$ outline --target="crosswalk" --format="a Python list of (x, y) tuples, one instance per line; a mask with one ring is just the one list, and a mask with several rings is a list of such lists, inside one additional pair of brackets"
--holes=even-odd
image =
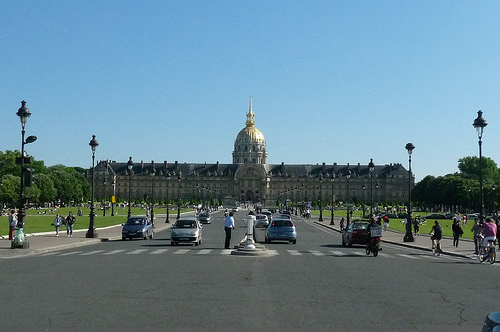
[[(87, 251), (79, 250), (63, 252), (57, 251), (40, 254), (39, 256), (53, 256), (57, 257), (76, 256), (93, 256), (136, 255), (162, 255), (169, 254), (177, 256), (182, 255), (198, 255), (202, 256), (211, 255), (231, 255), (232, 249), (220, 249), (178, 248), (174, 249), (170, 248), (154, 249), (141, 248), (128, 250), (123, 249), (107, 250), (99, 250)], [(287, 250), (275, 250), (267, 249), (267, 256), (286, 256), (297, 257), (301, 256), (318, 257), (332, 256), (337, 257), (373, 257), (372, 255), (367, 256), (364, 250), (295, 250), (291, 249)], [(467, 258), (446, 255), (434, 256), (429, 253), (416, 252), (392, 253), (391, 254), (380, 252), (379, 257), (386, 259), (430, 260), (463, 260)], [(500, 264), (495, 264), (496, 266), (500, 266)]]

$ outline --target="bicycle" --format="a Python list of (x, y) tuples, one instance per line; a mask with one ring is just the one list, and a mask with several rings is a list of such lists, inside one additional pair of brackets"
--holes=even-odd
[(496, 251), (495, 247), (494, 240), (490, 240), (489, 239), (488, 244), (485, 248), (481, 245), (479, 258), (480, 262), (484, 262), (484, 261), (488, 260), (490, 264), (494, 264), (496, 260)]

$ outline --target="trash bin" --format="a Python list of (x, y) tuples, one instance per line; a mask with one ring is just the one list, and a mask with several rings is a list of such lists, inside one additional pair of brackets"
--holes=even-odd
[(24, 230), (23, 228), (15, 227), (14, 230), (14, 234), (11, 245), (11, 248), (21, 248), (24, 246), (25, 242), (25, 237)]

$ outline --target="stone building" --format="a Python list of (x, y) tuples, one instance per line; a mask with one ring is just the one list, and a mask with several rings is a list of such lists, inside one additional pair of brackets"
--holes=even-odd
[[(171, 201), (197, 199), (201, 201), (217, 201), (226, 206), (232, 206), (239, 202), (247, 202), (258, 203), (265, 207), (276, 207), (277, 203), (292, 202), (301, 204), (320, 200), (324, 204), (328, 205), (332, 202), (365, 202), (369, 204), (372, 196), (374, 202), (402, 203), (407, 202), (409, 173), (401, 164), (376, 165), (371, 173), (367, 162), (363, 164), (343, 165), (322, 163), (318, 164), (267, 164), (268, 153), (264, 136), (255, 126), (255, 117), (251, 100), (245, 127), (237, 134), (232, 155), (233, 164), (207, 163), (155, 162), (134, 161), (130, 171), (126, 162), (100, 161), (95, 168), (95, 199), (109, 198), (114, 195), (119, 200), (128, 201), (129, 193), (132, 200), (154, 199), (156, 201)], [(411, 187), (414, 183), (414, 178), (412, 174)]]

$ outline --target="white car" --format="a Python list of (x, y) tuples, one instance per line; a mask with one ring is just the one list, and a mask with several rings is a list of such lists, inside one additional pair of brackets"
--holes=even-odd
[(171, 232), (171, 244), (172, 246), (176, 245), (180, 243), (186, 243), (193, 244), (197, 246), (202, 244), (202, 227), (200, 222), (195, 218), (181, 218), (176, 221), (172, 227)]
[(256, 216), (256, 220), (255, 225), (256, 228), (264, 228), (268, 226), (269, 224), (269, 220), (267, 216), (268, 215), (260, 214)]

